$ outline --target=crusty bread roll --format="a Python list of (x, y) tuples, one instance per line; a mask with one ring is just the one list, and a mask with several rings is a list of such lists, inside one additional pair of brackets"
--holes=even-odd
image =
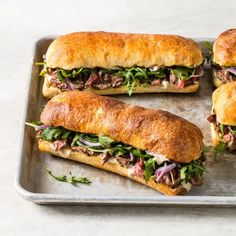
[(223, 85), (215, 90), (212, 96), (213, 108), (218, 120), (221, 124), (227, 125), (234, 126), (236, 125), (236, 81), (234, 81)]
[(121, 67), (128, 68), (135, 66), (145, 67), (158, 66), (178, 66), (193, 67), (201, 64), (203, 60), (201, 49), (198, 46), (194, 41), (180, 36), (172, 35), (142, 34), (110, 33), (106, 32), (79, 32), (60, 36), (51, 43), (46, 54), (46, 62), (48, 67), (53, 68), (60, 68), (68, 70), (81, 67), (90, 68), (98, 67), (107, 68)]
[(189, 191), (191, 187), (190, 183), (184, 186), (181, 185), (176, 187), (171, 187), (163, 183), (158, 183), (151, 179), (149, 181), (145, 181), (144, 179), (134, 175), (130, 174), (129, 173), (128, 168), (124, 167), (123, 167), (114, 160), (115, 161), (109, 161), (103, 164), (102, 160), (103, 159), (98, 156), (88, 156), (85, 154), (79, 152), (75, 152), (70, 149), (65, 149), (57, 151), (53, 148), (53, 144), (49, 142), (38, 139), (38, 144), (40, 151), (47, 152), (57, 156), (87, 164), (91, 165), (98, 168), (113, 172), (114, 173), (127, 177), (138, 182), (148, 186), (166, 195), (182, 195)]
[(45, 107), (41, 115), (41, 120), (45, 125), (54, 126), (61, 126), (69, 130), (85, 133), (89, 133), (97, 135), (102, 134), (110, 137), (114, 140), (116, 140), (143, 150), (162, 155), (173, 161), (184, 163), (188, 163), (199, 158), (203, 148), (202, 134), (199, 128), (193, 124), (182, 118), (165, 111), (144, 108), (139, 106), (129, 105), (112, 98), (99, 96), (93, 93), (74, 91), (61, 93), (49, 101)]
[[(191, 93), (197, 91), (199, 87), (199, 83), (200, 82), (196, 81), (194, 82), (196, 83), (185, 86), (182, 88), (177, 88), (175, 84), (170, 84), (165, 88), (161, 85), (153, 85), (141, 86), (137, 85), (133, 91), (132, 94), (139, 93), (162, 93), (166, 92), (171, 93)], [(127, 86), (118, 86), (120, 87), (113, 88), (109, 88), (100, 90), (96, 89), (90, 87), (83, 90), (84, 91), (90, 91), (100, 95), (108, 95), (123, 94), (127, 94), (128, 90)], [(44, 97), (51, 98), (63, 92), (58, 88), (56, 87), (51, 84), (48, 78), (48, 75), (45, 75), (45, 78), (42, 91)]]
[(213, 52), (214, 58), (213, 56), (213, 61), (221, 66), (226, 66), (224, 67), (231, 66), (236, 66), (236, 29), (230, 29), (226, 31), (220, 34), (220, 35), (216, 40), (214, 43), (213, 48)]

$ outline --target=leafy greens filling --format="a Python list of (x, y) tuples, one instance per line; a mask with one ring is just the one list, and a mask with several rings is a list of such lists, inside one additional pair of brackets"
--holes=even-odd
[[(160, 165), (157, 164), (155, 159), (153, 155), (148, 154), (147, 152), (123, 143), (114, 140), (109, 137), (102, 134), (98, 136), (92, 134), (88, 134), (71, 131), (66, 129), (62, 127), (55, 127), (49, 126), (39, 131), (37, 137), (46, 141), (53, 142), (57, 140), (67, 140), (67, 144), (70, 146), (80, 146), (86, 148), (87, 150), (95, 152), (96, 154), (100, 154), (105, 152), (109, 152), (112, 156), (116, 157), (121, 156), (125, 156), (130, 157), (130, 152), (134, 158), (130, 162), (131, 165), (134, 165), (138, 160), (142, 159), (144, 163), (144, 173), (143, 173), (145, 180), (148, 180), (154, 176), (155, 172), (159, 167), (163, 166), (163, 163)], [(201, 179), (204, 172), (206, 172), (203, 161), (200, 159), (187, 163), (176, 163), (182, 182), (186, 183), (193, 177)], [(35, 127), (43, 125), (42, 123), (38, 122), (35, 122), (26, 124)]]
[[(56, 75), (60, 82), (65, 82), (66, 79), (70, 79), (72, 82), (78, 78), (78, 77), (88, 79), (91, 74), (95, 72), (95, 73), (106, 74), (112, 75), (120, 77), (124, 79), (122, 85), (127, 86), (129, 95), (131, 95), (134, 89), (138, 84), (144, 86), (151, 84), (152, 81), (158, 79), (168, 79), (172, 73), (174, 75), (181, 80), (187, 80), (191, 78), (191, 76), (195, 74), (196, 68), (189, 68), (181, 66), (165, 67), (158, 67), (155, 69), (135, 66), (130, 68), (117, 68), (113, 69), (95, 68), (83, 68), (83, 67), (70, 70), (66, 70), (59, 68), (56, 69)], [(48, 69), (45, 64), (45, 68), (41, 71), (40, 76), (44, 76), (47, 72), (49, 68)]]

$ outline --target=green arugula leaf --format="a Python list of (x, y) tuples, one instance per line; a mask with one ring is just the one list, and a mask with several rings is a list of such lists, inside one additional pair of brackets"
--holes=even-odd
[(78, 140), (79, 142), (79, 138), (80, 138), (82, 134), (78, 133), (76, 133), (72, 141), (71, 146), (75, 146), (77, 142)]
[(167, 69), (163, 68), (161, 68), (156, 71), (150, 71), (148, 72), (148, 76), (154, 76), (154, 79), (159, 78), (165, 78), (167, 75)]
[(146, 153), (146, 152), (139, 149), (132, 149), (131, 151), (133, 155), (134, 155), (143, 159), (148, 158), (154, 157), (153, 156)]
[(233, 130), (235, 129), (230, 126), (228, 126), (228, 128), (232, 135), (233, 134), (235, 137), (236, 135), (236, 130)]
[(203, 45), (208, 51), (213, 52), (213, 43), (208, 41), (204, 41), (203, 44)]
[(109, 148), (110, 153), (111, 153), (115, 156), (122, 156), (128, 154), (129, 151), (125, 148), (124, 147), (122, 144), (117, 144), (116, 146)]
[(72, 174), (70, 171), (70, 177), (68, 177), (65, 175), (59, 176), (55, 176), (52, 172), (51, 170), (46, 169), (47, 173), (51, 176), (58, 181), (63, 182), (65, 182), (75, 185), (79, 183), (86, 184), (88, 184), (93, 183), (86, 177), (77, 177), (73, 175)]
[(185, 181), (186, 183), (188, 179), (189, 181), (190, 177), (188, 170), (188, 166), (183, 166), (180, 170), (180, 175), (181, 179)]
[(64, 70), (58, 69), (56, 70), (57, 78), (60, 80), (58, 81), (64, 82), (64, 78), (61, 72)]
[(208, 41), (204, 41), (203, 44), (203, 45), (208, 51), (204, 57), (207, 62), (208, 63), (209, 63), (214, 66), (218, 66), (216, 65), (218, 64), (214, 63), (213, 58), (213, 43), (212, 43)]
[(193, 177), (197, 177), (197, 178), (201, 179), (204, 172), (208, 172), (204, 165), (200, 160), (195, 160), (197, 161), (193, 161), (187, 164), (183, 164), (182, 168), (180, 170), (180, 176), (183, 182), (186, 183)]
[(44, 129), (40, 132), (42, 133), (39, 133), (38, 137), (43, 139), (47, 141), (54, 141), (60, 139), (67, 139), (71, 133), (71, 132), (61, 127), (48, 127)]
[(220, 133), (220, 134), (221, 139), (224, 135), (224, 125), (220, 123), (219, 125)]
[(209, 146), (204, 146), (203, 149), (203, 154), (205, 155), (211, 151), (213, 147), (211, 145)]
[(91, 134), (81, 134), (83, 139), (84, 139), (90, 142), (98, 143), (99, 141), (99, 140), (98, 136)]
[(187, 80), (191, 77), (190, 76), (194, 74), (195, 70), (194, 68), (180, 67), (176, 67), (175, 69), (171, 69), (171, 73), (175, 75), (176, 77), (181, 79), (183, 80)]
[(144, 169), (144, 177), (146, 181), (150, 179), (153, 175), (155, 172), (155, 163), (156, 163), (154, 159), (155, 158), (150, 158), (146, 161), (144, 161), (145, 168)]
[(60, 70), (61, 74), (64, 78), (68, 78), (72, 76), (73, 75), (69, 72), (71, 71), (64, 70)]
[(222, 141), (220, 141), (218, 145), (214, 148), (213, 155), (215, 159), (216, 157), (217, 159), (218, 155), (223, 155), (223, 154), (226, 150), (226, 143), (225, 143)]
[(100, 134), (99, 137), (99, 143), (104, 147), (111, 147), (111, 144), (115, 141), (109, 137), (102, 134)]

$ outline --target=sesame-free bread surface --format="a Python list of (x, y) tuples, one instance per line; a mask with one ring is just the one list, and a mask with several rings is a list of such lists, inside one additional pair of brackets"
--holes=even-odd
[(213, 61), (223, 67), (232, 66), (236, 66), (236, 29), (230, 29), (226, 31), (222, 33), (221, 33), (214, 43), (213, 48), (213, 52), (214, 58), (213, 56)]
[(49, 68), (60, 68), (68, 70), (81, 67), (92, 68), (96, 67), (109, 68), (122, 67), (127, 68), (135, 66), (145, 67), (158, 66), (180, 66), (193, 67), (201, 64), (203, 60), (201, 49), (198, 47), (197, 43), (190, 39), (175, 35), (143, 34), (113, 33), (105, 32), (78, 32), (61, 36), (55, 39), (48, 48), (46, 55), (46, 63)]

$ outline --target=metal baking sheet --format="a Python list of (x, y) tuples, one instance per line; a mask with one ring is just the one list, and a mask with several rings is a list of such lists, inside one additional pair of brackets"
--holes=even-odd
[[(52, 156), (38, 151), (35, 137), (35, 133), (33, 129), (24, 125), (27, 120), (28, 122), (38, 120), (43, 107), (47, 100), (42, 96), (41, 91), (43, 80), (38, 75), (41, 68), (37, 66), (32, 65), (31, 75), (28, 82), (28, 94), (26, 101), (25, 113), (23, 119), (21, 137), (19, 143), (19, 156), (18, 171), (16, 179), (16, 188), (22, 197), (35, 203), (42, 204), (134, 204), (160, 205), (162, 204), (169, 205), (214, 205), (229, 206), (236, 205), (236, 159), (235, 155), (229, 154), (218, 160), (208, 160), (208, 167), (209, 173), (205, 175), (204, 184), (200, 187), (193, 187), (191, 191), (185, 196), (181, 196), (167, 197), (147, 187), (128, 179), (90, 166)], [(201, 80), (201, 86), (198, 92), (194, 94), (140, 94), (129, 97), (126, 95), (119, 95), (115, 97), (128, 103), (140, 105), (146, 107), (164, 109), (181, 116), (198, 125), (201, 129), (204, 135), (204, 140), (206, 145), (211, 145), (210, 126), (206, 119), (210, 113), (211, 107), (211, 95), (214, 89), (211, 82), (209, 70), (207, 70), (205, 75)], [(74, 186), (67, 183), (62, 183), (56, 181), (46, 173), (46, 168), (52, 170), (54, 174), (59, 175), (72, 173), (78, 176), (87, 176), (92, 180), (92, 185), (82, 185)], [(33, 55), (35, 62), (42, 61), (42, 57), (53, 38), (43, 38), (36, 43)], [(201, 47), (204, 39), (195, 39)], [(214, 39), (206, 39), (211, 41)]]

